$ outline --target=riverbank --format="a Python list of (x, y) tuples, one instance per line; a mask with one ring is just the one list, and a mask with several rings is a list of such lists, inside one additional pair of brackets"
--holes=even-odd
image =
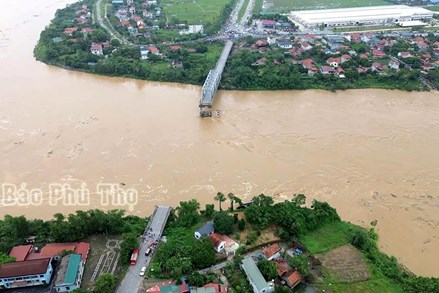
[[(235, 41), (234, 48), (225, 68), (220, 87), (224, 89), (245, 90), (325, 89), (329, 90), (374, 88), (422, 91), (435, 88), (438, 69), (433, 68), (432, 45), (424, 53), (430, 56), (427, 61), (423, 57), (414, 55), (409, 58), (398, 59), (402, 50), (412, 50), (411, 38), (398, 36), (373, 35), (376, 43), (351, 41), (351, 39), (340, 36), (334, 41), (331, 36), (304, 36), (270, 37), (266, 40), (248, 37)], [(111, 76), (120, 76), (146, 80), (172, 82), (202, 85), (208, 73), (214, 66), (220, 54), (222, 42), (212, 41), (208, 38), (192, 41), (182, 41), (172, 34), (162, 34), (158, 40), (153, 34), (148, 34), (149, 38), (143, 37), (140, 44), (113, 38), (114, 34), (87, 17), (79, 23), (75, 18), (79, 13), (93, 13), (94, 6), (92, 0), (78, 2), (58, 11), (51, 23), (42, 33), (34, 52), (36, 58), (44, 63), (85, 72)], [(430, 35), (422, 41), (433, 44), (438, 37)], [(222, 19), (231, 12), (223, 12)], [(428, 75), (424, 72), (432, 69)], [(225, 9), (231, 9), (228, 4)], [(119, 34), (124, 32), (122, 27)], [(277, 21), (286, 21), (282, 18)]]

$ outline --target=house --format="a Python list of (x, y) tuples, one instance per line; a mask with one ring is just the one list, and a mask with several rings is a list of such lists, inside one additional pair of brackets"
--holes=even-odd
[(361, 74), (367, 73), (369, 70), (369, 68), (361, 66), (360, 65), (357, 69), (357, 72)]
[(160, 55), (160, 52), (158, 48), (153, 45), (150, 45), (149, 48), (150, 53), (158, 56)]
[(82, 280), (85, 263), (84, 263), (80, 254), (70, 254), (63, 257), (60, 263), (57, 275), (56, 275), (54, 283), (54, 288), (56, 292), (70, 292), (80, 287)]
[(255, 43), (256, 47), (264, 47), (268, 46), (268, 42), (265, 40), (257, 40)]
[(262, 251), (262, 253), (268, 261), (274, 260), (280, 257), (281, 248), (278, 243), (271, 245)]
[(14, 257), (16, 260), (16, 262), (20, 262), (25, 260), (31, 251), (33, 247), (33, 246), (29, 244), (27, 245), (22, 245), (16, 246), (12, 248), (9, 254), (10, 257)]
[(340, 61), (342, 61), (339, 63), (342, 63), (350, 61), (352, 58), (351, 56), (347, 54), (343, 54), (341, 57)]
[(426, 42), (422, 41), (417, 41), (416, 46), (417, 44), (417, 46), (420, 50), (424, 50), (428, 48), (428, 44)]
[(262, 20), (261, 23), (263, 28), (266, 29), (275, 29), (276, 21), (272, 20)]
[(277, 46), (279, 46), (281, 48), (288, 49), (292, 48), (292, 42), (290, 40), (286, 39), (282, 39), (277, 41)]
[(365, 54), (363, 53), (359, 55), (360, 59), (368, 59), (368, 56)]
[(371, 68), (372, 72), (380, 72), (384, 70), (385, 69), (383, 65), (377, 62), (373, 62)]
[(147, 60), (148, 58), (149, 50), (149, 46), (145, 45), (144, 46), (140, 46), (140, 52), (141, 56), (140, 59), (143, 60)]
[(103, 55), (103, 51), (102, 44), (98, 44), (92, 43), (92, 44), (90, 48), (91, 53), (97, 55)]
[(134, 36), (139, 34), (138, 32), (138, 28), (135, 28), (131, 26), (128, 27), (128, 31), (131, 35), (135, 35)]
[(346, 78), (344, 69), (340, 67), (338, 67), (335, 72), (336, 75), (341, 79), (342, 79)]
[(273, 282), (267, 282), (259, 270), (255, 262), (252, 257), (247, 257), (242, 260), (241, 268), (242, 267), (252, 288), (254, 293), (267, 293), (274, 292), (274, 286)]
[(144, 16), (142, 17), (148, 18), (152, 18), (153, 16), (151, 12), (147, 10), (143, 10), (142, 15)]
[(188, 29), (187, 30), (183, 30), (179, 32), (180, 35), (191, 34), (203, 33), (204, 29), (204, 26), (202, 25), (188, 25)]
[(130, 6), (128, 9), (129, 13), (132, 15), (134, 15), (136, 12), (136, 10), (134, 6)]
[(175, 59), (177, 60), (173, 60), (171, 64), (172, 68), (183, 68), (183, 62), (181, 60)]
[(170, 51), (177, 52), (175, 51), (180, 51), (182, 49), (181, 46), (175, 45), (171, 46), (170, 47)]
[(218, 293), (227, 292), (227, 286), (221, 284), (213, 283), (209, 283), (200, 288), (191, 288), (191, 293)]
[(302, 61), (302, 67), (308, 70), (308, 75), (312, 75), (317, 72), (318, 69), (314, 66), (314, 62), (313, 59), (306, 59)]
[(277, 271), (278, 276), (281, 277), (286, 273), (289, 271), (289, 267), (286, 261), (279, 261), (279, 259), (276, 263)]
[(92, 32), (93, 30), (93, 29), (89, 27), (85, 27), (81, 29), (81, 31), (83, 34), (87, 34)]
[(400, 65), (400, 62), (399, 62), (395, 60), (390, 60), (388, 64), (389, 68), (396, 70), (398, 70)]
[(157, 3), (157, 1), (155, 0), (147, 0), (148, 5), (156, 5)]
[(75, 32), (79, 29), (76, 27), (69, 27), (64, 29), (64, 34), (69, 35), (67, 36), (72, 36), (74, 32)]
[(181, 285), (177, 285), (176, 283), (172, 281), (168, 281), (161, 284), (162, 285), (157, 285), (146, 290), (145, 292), (148, 293), (186, 293), (190, 292), (188, 284), (184, 281), (183, 281)]
[(31, 251), (26, 258), (26, 260), (46, 258), (49, 257), (53, 258), (54, 260), (58, 260), (62, 257), (60, 255), (64, 252), (69, 251), (78, 254), (82, 255), (84, 263), (86, 262), (90, 248), (90, 244), (85, 242), (75, 242), (71, 243), (49, 243), (44, 246), (39, 250), (33, 249)]
[(213, 247), (217, 253), (220, 253), (225, 248), (226, 242), (223, 238), (222, 235), (215, 233), (211, 233), (208, 237), (212, 243)]
[(309, 43), (305, 41), (306, 42), (304, 42), (301, 44), (301, 48), (305, 51), (311, 50), (313, 48)]
[(267, 61), (268, 61), (266, 57), (263, 57), (259, 59), (255, 62), (251, 64), (253, 65), (251, 66), (258, 66), (265, 65)]
[(16, 262), (2, 264), (0, 267), (0, 289), (20, 288), (25, 287), (37, 286), (42, 285), (46, 285), (50, 284), (51, 277), (53, 272), (53, 269), (51, 264), (52, 258), (41, 258), (43, 259), (28, 260)]
[(195, 238), (198, 239), (199, 239), (203, 236), (207, 236), (214, 232), (214, 230), (213, 221), (208, 221), (210, 222), (205, 223), (202, 227), (195, 231)]
[(329, 66), (322, 66), (320, 69), (321, 74), (325, 75), (334, 73), (335, 71), (333, 67)]
[(404, 52), (400, 52), (398, 53), (398, 57), (405, 58), (413, 57), (412, 56), (410, 52), (406, 52), (406, 51)]
[(299, 272), (294, 270), (286, 274), (283, 278), (290, 287), (293, 288), (299, 284), (302, 280), (302, 277)]
[(427, 54), (423, 54), (422, 53), (421, 58), (423, 61), (428, 61), (432, 59), (430, 58), (432, 58), (430, 54), (426, 53)]
[(376, 59), (383, 58), (386, 56), (385, 52), (384, 52), (380, 50), (374, 50), (372, 51), (373, 55), (373, 58), (378, 58)]
[(341, 58), (337, 57), (339, 58), (335, 58), (331, 57), (327, 59), (327, 63), (331, 66), (334, 67), (338, 67), (341, 62)]

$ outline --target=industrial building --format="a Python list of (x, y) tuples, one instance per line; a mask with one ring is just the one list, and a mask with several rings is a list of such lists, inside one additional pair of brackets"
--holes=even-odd
[(431, 20), (433, 16), (433, 12), (420, 7), (412, 7), (404, 5), (390, 5), (386, 6), (381, 6), (363, 7), (349, 8), (333, 9), (315, 10), (293, 11), (290, 14), (289, 18), (291, 21), (308, 28), (317, 27), (357, 26), (364, 25), (391, 25), (408, 23), (413, 22), (422, 23), (422, 21), (427, 21)]

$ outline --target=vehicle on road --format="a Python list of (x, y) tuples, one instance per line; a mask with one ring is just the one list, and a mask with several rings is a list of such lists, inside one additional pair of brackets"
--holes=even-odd
[(140, 272), (140, 276), (144, 276), (146, 271), (146, 266), (145, 266), (141, 268)]
[(137, 262), (137, 261), (139, 254), (139, 249), (135, 248), (137, 249), (134, 249), (132, 254), (131, 256), (130, 263), (131, 265), (135, 265)]

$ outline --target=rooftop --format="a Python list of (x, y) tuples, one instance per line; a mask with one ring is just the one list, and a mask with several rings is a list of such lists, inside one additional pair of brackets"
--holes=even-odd
[(261, 291), (265, 288), (269, 288), (269, 284), (268, 284), (259, 270), (255, 262), (252, 257), (247, 257), (242, 260), (242, 266), (248, 278), (256, 287), (259, 291)]
[(195, 232), (197, 232), (202, 235), (207, 235), (213, 232), (214, 230), (213, 221), (210, 221), (206, 223)]
[(60, 267), (55, 280), (55, 286), (58, 286), (64, 284), (71, 284), (75, 283), (77, 274), (78, 272), (81, 259), (81, 255), (77, 254), (71, 254), (62, 258), (60, 265)]
[(281, 246), (280, 248), (279, 244), (276, 243), (268, 247), (262, 251), (262, 254), (264, 254), (266, 258), (269, 258), (273, 256), (280, 251), (281, 251)]
[(14, 257), (15, 258), (17, 262), (22, 261), (24, 261), (32, 248), (32, 245), (21, 245), (13, 247), (9, 254), (10, 257)]
[(31, 275), (40, 274), (45, 274), (52, 258), (43, 258), (45, 259), (29, 260), (18, 262), (7, 263), (0, 266), (0, 278), (4, 278), (11, 277)]

